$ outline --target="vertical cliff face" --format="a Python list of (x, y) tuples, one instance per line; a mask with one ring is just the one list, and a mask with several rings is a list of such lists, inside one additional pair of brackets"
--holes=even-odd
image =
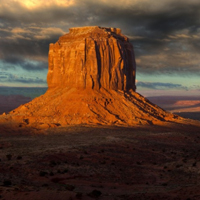
[(110, 90), (129, 90), (131, 89), (135, 91), (135, 74), (136, 68), (133, 48), (127, 37), (121, 34), (121, 30), (113, 28), (104, 28), (95, 26), (93, 27), (71, 28), (69, 33), (59, 38), (58, 42), (54, 44), (50, 44), (49, 53), (49, 69), (47, 78), (48, 88), (59, 87), (73, 88), (88, 89), (86, 88), (99, 90), (101, 87)]

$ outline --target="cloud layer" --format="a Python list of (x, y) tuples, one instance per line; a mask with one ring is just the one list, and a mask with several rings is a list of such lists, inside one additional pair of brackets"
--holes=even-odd
[(32, 71), (43, 71), (48, 68), (47, 60), (49, 43), (56, 42), (60, 36), (67, 32), (70, 27), (94, 25), (118, 27), (121, 28), (123, 33), (129, 36), (132, 43), (133, 43), (137, 60), (137, 69), (139, 73), (156, 74), (165, 74), (170, 76), (174, 74), (200, 74), (200, 59), (199, 55), (200, 51), (200, 0), (164, 0), (160, 1), (154, 0), (120, 0), (116, 2), (115, 0), (100, 0), (96, 1), (88, 0), (60, 0), (42, 1), (36, 0), (32, 1), (8, 0), (0, 0), (0, 70), (4, 72), (5, 68), (11, 72), (20, 68), (27, 72)]
[(158, 89), (162, 90), (169, 89), (174, 89), (178, 90), (176, 89), (180, 90), (178, 89), (184, 90), (188, 90), (188, 87), (186, 87), (180, 84), (167, 83), (157, 82), (141, 82), (141, 81), (137, 83), (137, 87), (143, 88), (154, 89)]

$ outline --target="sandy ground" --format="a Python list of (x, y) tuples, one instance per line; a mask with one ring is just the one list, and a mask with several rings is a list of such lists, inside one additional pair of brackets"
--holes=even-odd
[(109, 199), (118, 200), (124, 199), (125, 200), (158, 200), (162, 199), (187, 200), (200, 200), (200, 123), (194, 121), (186, 125), (176, 124), (166, 124), (166, 126), (110, 127), (99, 126), (95, 127), (79, 126), (72, 126), (61, 128), (56, 128), (38, 132), (27, 129), (11, 129), (8, 127), (1, 127), (0, 140), (0, 199), (11, 200), (11, 199), (28, 200), (50, 200), (54, 199), (58, 200), (93, 199), (105, 200)]

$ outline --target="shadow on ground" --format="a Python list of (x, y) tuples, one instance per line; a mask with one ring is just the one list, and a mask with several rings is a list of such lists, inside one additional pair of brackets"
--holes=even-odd
[(0, 141), (0, 194), (3, 199), (18, 199), (22, 200), (29, 199), (39, 200), (54, 199), (60, 200), (69, 199), (154, 199), (199, 199), (200, 195), (199, 187), (200, 177), (199, 173), (200, 161), (200, 130), (198, 125), (165, 124), (167, 126), (139, 126), (135, 127), (97, 126), (72, 126), (42, 130), (39, 133), (32, 129), (1, 126)]

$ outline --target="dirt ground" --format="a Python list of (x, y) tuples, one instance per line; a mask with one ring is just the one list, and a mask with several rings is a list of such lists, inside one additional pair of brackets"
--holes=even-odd
[(200, 124), (196, 122), (196, 125), (167, 124), (161, 127), (157, 126), (116, 127), (95, 126), (91, 127), (83, 126), (72, 126), (61, 128), (55, 128), (40, 132), (27, 129), (10, 129), (7, 127), (1, 127), (0, 140), (0, 199), (9, 200), (13, 199), (26, 200), (74, 200), (78, 199), (121, 200), (121, 199), (128, 200), (157, 200), (161, 199), (188, 200), (200, 200)]

